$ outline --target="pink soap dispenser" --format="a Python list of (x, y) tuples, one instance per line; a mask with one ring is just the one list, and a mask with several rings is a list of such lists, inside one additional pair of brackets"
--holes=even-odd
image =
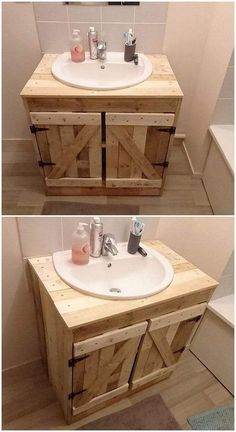
[(72, 34), (72, 38), (70, 43), (71, 59), (74, 62), (83, 62), (85, 59), (85, 53), (83, 45), (83, 41), (81, 36), (80, 34), (80, 30), (74, 29)]
[(89, 235), (85, 229), (85, 226), (89, 225), (88, 224), (84, 223), (79, 223), (77, 228), (72, 237), (72, 259), (73, 263), (79, 265), (83, 265), (88, 264), (89, 260), (90, 252), (89, 243)]

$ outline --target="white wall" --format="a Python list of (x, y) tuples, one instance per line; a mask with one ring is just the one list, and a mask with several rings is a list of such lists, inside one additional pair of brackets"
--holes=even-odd
[(184, 94), (178, 125), (178, 132), (185, 134), (191, 112), (191, 107), (194, 102), (194, 94), (200, 71), (205, 44), (208, 36), (209, 28), (214, 8), (214, 3), (193, 1), (194, 2), (171, 2), (169, 3), (164, 44), (163, 50), (167, 55), (173, 69)]
[(225, 76), (217, 102), (214, 111), (213, 115), (212, 124), (234, 124), (234, 55), (232, 54)]
[(229, 295), (234, 293), (234, 253), (232, 253), (221, 276), (219, 280), (219, 284), (214, 293), (212, 297), (212, 299), (214, 299)]
[(31, 138), (28, 126), (26, 114), (20, 95), (21, 90), (31, 75), (41, 58), (41, 54), (34, 16), (32, 4), (25, 2), (2, 2), (2, 47), (3, 53), (2, 62), (3, 84), (3, 139), (29, 139)]
[(183, 256), (188, 260), (217, 280), (220, 278), (229, 259), (233, 251), (234, 245), (234, 221), (233, 217), (162, 217), (159, 222), (157, 234), (158, 238), (174, 250)]
[(234, 6), (233, 2), (220, 3), (214, 3), (214, 7), (201, 62), (201, 66), (196, 84), (193, 100), (190, 111), (190, 115), (188, 123), (186, 127), (186, 145), (195, 173), (202, 172), (209, 147), (209, 137), (208, 128), (211, 122), (216, 104), (230, 59), (233, 51), (234, 37)]
[(2, 330), (3, 340), (3, 369), (7, 369), (31, 361), (40, 357), (34, 307), (32, 295), (27, 286), (25, 277), (20, 243), (17, 230), (16, 218), (8, 218), (2, 219), (2, 247), (2, 287), (3, 295), (2, 300), (3, 326)]

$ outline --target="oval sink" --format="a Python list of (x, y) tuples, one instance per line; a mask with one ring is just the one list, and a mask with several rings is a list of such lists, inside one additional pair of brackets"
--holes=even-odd
[(173, 278), (174, 274), (173, 268), (166, 258), (156, 251), (144, 245), (143, 247), (148, 253), (146, 257), (142, 257), (139, 253), (132, 255), (127, 252), (127, 243), (118, 243), (118, 254), (115, 256), (102, 256), (98, 258), (90, 258), (89, 264), (84, 266), (75, 265), (71, 260), (71, 250), (57, 252), (53, 254), (53, 263), (56, 271), (60, 277), (70, 286), (89, 295), (105, 298), (124, 300), (151, 296), (163, 290), (169, 286)]
[(70, 53), (66, 52), (57, 57), (52, 66), (52, 73), (56, 79), (68, 85), (87, 89), (104, 90), (118, 89), (132, 86), (140, 83), (148, 78), (152, 72), (152, 65), (149, 59), (143, 54), (138, 54), (139, 61), (137, 66), (132, 62), (124, 62), (124, 52), (108, 52), (106, 61), (96, 60), (91, 60), (87, 52), (85, 62), (79, 63), (71, 62)]

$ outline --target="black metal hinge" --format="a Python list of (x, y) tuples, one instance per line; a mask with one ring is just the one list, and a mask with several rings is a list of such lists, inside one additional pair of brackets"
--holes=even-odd
[(36, 134), (36, 133), (42, 131), (46, 131), (50, 129), (48, 128), (38, 127), (34, 125), (31, 125), (30, 128), (31, 133)]
[(174, 127), (158, 127), (158, 131), (163, 132), (167, 132), (171, 134), (175, 134), (176, 128)]
[(68, 367), (74, 367), (76, 363), (77, 363), (89, 357), (89, 355), (85, 355), (77, 358), (73, 358), (69, 359), (68, 363)]
[(55, 163), (51, 162), (46, 162), (41, 160), (39, 161), (38, 162), (39, 167), (43, 167), (42, 168), (45, 166), (55, 165)]
[(87, 390), (88, 389), (84, 389), (78, 392), (71, 392), (68, 396), (69, 401), (70, 399), (74, 399), (74, 397), (80, 394), (81, 394)]
[(167, 161), (159, 163), (155, 163), (152, 165), (157, 166), (161, 166), (165, 168), (168, 167), (169, 163), (170, 162)]

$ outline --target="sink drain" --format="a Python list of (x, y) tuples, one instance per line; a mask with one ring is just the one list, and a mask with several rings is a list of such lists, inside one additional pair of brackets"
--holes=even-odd
[(113, 293), (119, 293), (117, 294), (121, 293), (121, 290), (118, 288), (110, 288), (109, 291)]

